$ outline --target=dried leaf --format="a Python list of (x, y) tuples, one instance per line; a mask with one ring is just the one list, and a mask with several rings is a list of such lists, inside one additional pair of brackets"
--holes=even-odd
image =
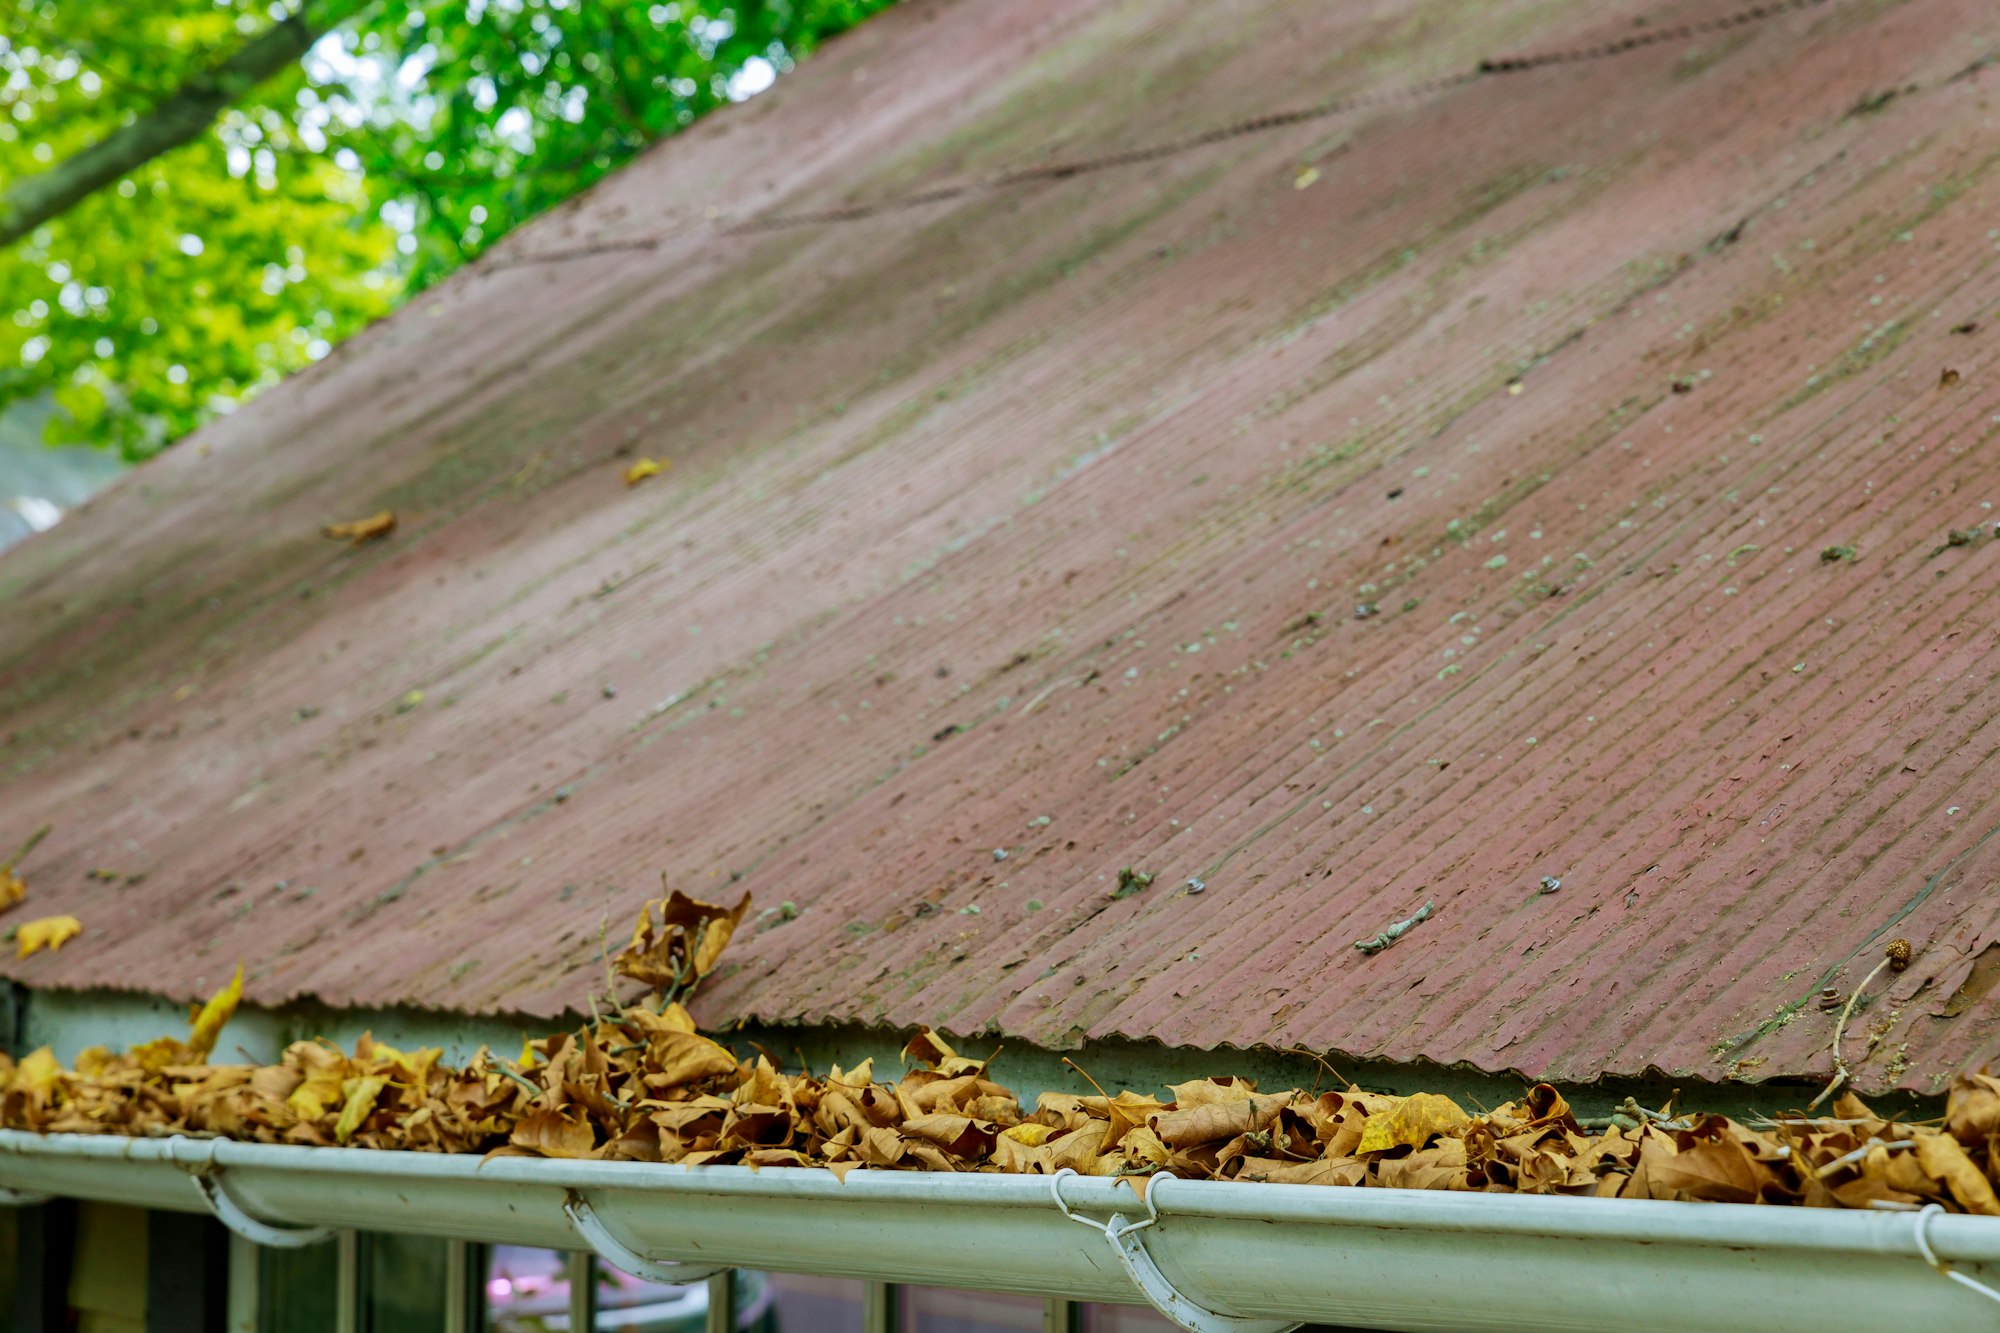
[(626, 468), (623, 475), (625, 484), (629, 487), (637, 484), (664, 471), (669, 464), (641, 456)]
[(345, 1144), (353, 1137), (363, 1122), (374, 1109), (377, 1098), (388, 1082), (384, 1077), (368, 1076), (349, 1080), (345, 1088), (345, 1101), (334, 1129), (334, 1135), (337, 1142)]
[(52, 1096), (61, 1079), (62, 1070), (50, 1047), (42, 1046), (23, 1059), (14, 1070), (10, 1088), (21, 1090), (41, 1101), (45, 1101)]
[[(712, 969), (752, 902), (747, 893), (733, 910), (697, 900), (675, 890), (664, 899), (652, 900), (643, 907), (629, 945), (614, 959), (615, 971), (670, 995), (685, 992)], [(661, 920), (653, 922), (656, 911)]]
[(647, 1061), (653, 1069), (644, 1076), (647, 1087), (655, 1093), (707, 1078), (736, 1074), (739, 1063), (726, 1048), (707, 1038), (690, 1033), (669, 1030), (654, 1034), (648, 1044)]
[(239, 963), (230, 982), (220, 991), (208, 1000), (194, 1017), (190, 1039), (187, 1044), (191, 1056), (196, 1060), (204, 1059), (213, 1049), (222, 1030), (234, 1014), (241, 999), (243, 982), (243, 967)]
[(1940, 1182), (1968, 1213), (2000, 1217), (2000, 1203), (1992, 1186), (1955, 1139), (1943, 1134), (1925, 1134), (1916, 1139), (1915, 1159), (1926, 1174)]
[(324, 528), (324, 535), (330, 539), (349, 540), (358, 546), (372, 539), (383, 537), (393, 530), (397, 521), (395, 514), (389, 510), (382, 510), (366, 518), (345, 522), (330, 524)]
[(595, 1137), (588, 1125), (559, 1111), (545, 1109), (529, 1113), (515, 1126), (509, 1141), (515, 1147), (547, 1157), (566, 1158), (586, 1158), (594, 1155)]
[(1767, 1176), (1738, 1142), (1713, 1140), (1695, 1144), (1653, 1164), (1652, 1183), (1680, 1198), (1706, 1202), (1757, 1203)]
[(1404, 1099), (1392, 1109), (1369, 1116), (1355, 1151), (1359, 1154), (1384, 1151), (1399, 1146), (1421, 1147), (1436, 1135), (1450, 1133), (1466, 1124), (1470, 1117), (1449, 1098), (1438, 1094), (1420, 1093)]
[(74, 915), (58, 915), (24, 922), (17, 929), (16, 938), (19, 958), (26, 958), (44, 949), (55, 951), (83, 930), (81, 922)]

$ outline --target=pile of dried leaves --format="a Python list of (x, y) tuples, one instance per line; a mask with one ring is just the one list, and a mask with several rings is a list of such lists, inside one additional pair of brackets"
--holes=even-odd
[(436, 1049), (405, 1053), (363, 1038), (351, 1054), (322, 1041), (294, 1043), (275, 1066), (213, 1065), (207, 1059), (241, 992), (241, 974), (195, 1015), (189, 1039), (162, 1038), (121, 1055), (93, 1048), (64, 1070), (45, 1047), (17, 1063), (0, 1058), (0, 1124), (45, 1132), (219, 1135), (260, 1142), (705, 1164), (907, 1169), (1148, 1176), (1160, 1171), (1202, 1179), (1850, 1207), (1922, 1207), (2000, 1215), (1993, 1184), (2000, 1156), (2000, 1080), (1978, 1074), (1958, 1080), (1941, 1124), (1885, 1121), (1850, 1094), (1829, 1115), (1750, 1123), (1636, 1107), (1588, 1128), (1554, 1088), (1538, 1084), (1517, 1101), (1474, 1116), (1443, 1095), (1394, 1096), (1360, 1090), (1264, 1092), (1228, 1076), (1174, 1085), (1168, 1098), (1044, 1093), (1029, 1111), (977, 1061), (923, 1029), (904, 1047), (905, 1070), (895, 1082), (878, 1082), (870, 1063), (820, 1074), (783, 1072), (762, 1053), (746, 1060), (699, 1032), (680, 1001), (715, 964), (749, 904), (727, 909), (674, 894), (650, 904), (615, 970), (649, 988), (645, 998), (577, 1030), (533, 1042), (512, 1062), (483, 1051), (462, 1069), (443, 1064)]

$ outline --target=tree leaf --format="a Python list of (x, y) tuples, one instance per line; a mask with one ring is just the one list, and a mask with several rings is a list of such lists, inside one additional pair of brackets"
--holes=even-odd
[(234, 1014), (241, 999), (244, 973), (239, 963), (230, 982), (205, 1003), (192, 1022), (188, 1049), (195, 1060), (203, 1059), (212, 1051), (222, 1030)]
[(370, 540), (384, 537), (395, 528), (397, 521), (396, 515), (391, 510), (382, 510), (366, 518), (327, 525), (323, 530), (325, 536), (332, 539), (347, 540), (358, 546)]
[(1358, 1154), (1383, 1151), (1400, 1146), (1421, 1147), (1434, 1136), (1451, 1132), (1466, 1124), (1470, 1117), (1450, 1099), (1440, 1094), (1418, 1093), (1406, 1098), (1389, 1110), (1370, 1115), (1363, 1128), (1361, 1139), (1354, 1151)]
[(44, 949), (55, 951), (83, 930), (81, 922), (74, 915), (58, 915), (25, 922), (18, 927), (16, 937), (19, 958), (26, 958)]
[(513, 1146), (548, 1157), (565, 1158), (586, 1158), (594, 1155), (595, 1137), (589, 1125), (555, 1110), (543, 1109), (528, 1113), (514, 1128), (509, 1140)]
[(1991, 1184), (1953, 1137), (1933, 1133), (1918, 1137), (1915, 1150), (1916, 1161), (1925, 1173), (1941, 1183), (1968, 1213), (2000, 1217), (2000, 1203)]
[(342, 1144), (348, 1143), (364, 1121), (373, 1112), (378, 1097), (389, 1081), (385, 1078), (371, 1075), (350, 1080), (347, 1086), (345, 1101), (334, 1129), (335, 1140)]
[(1680, 1198), (1704, 1202), (1753, 1203), (1759, 1200), (1765, 1175), (1741, 1144), (1726, 1140), (1708, 1140), (1691, 1146), (1651, 1164), (1652, 1183)]

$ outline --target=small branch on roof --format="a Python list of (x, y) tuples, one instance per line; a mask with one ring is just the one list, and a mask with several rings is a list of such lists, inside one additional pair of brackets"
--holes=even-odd
[(9, 874), (27, 857), (42, 840), (52, 832), (52, 824), (44, 823), (29, 835), (21, 847), (5, 862), (0, 864), (0, 874)]
[(1372, 938), (1355, 942), (1354, 946), (1365, 954), (1372, 955), (1388, 947), (1417, 924), (1429, 918), (1433, 911), (1434, 901), (1427, 900), (1411, 917), (1393, 923)]
[(1806, 1108), (1810, 1111), (1832, 1096), (1851, 1076), (1841, 1050), (1845, 1029), (1858, 1000), (1885, 967), (1901, 972), (1907, 966), (1912, 954), (1912, 947), (1906, 939), (1893, 939), (1886, 947), (1884, 956), (1849, 996), (1837, 1022), (1831, 1045), (1835, 1066), (1833, 1077), (1827, 1086)]

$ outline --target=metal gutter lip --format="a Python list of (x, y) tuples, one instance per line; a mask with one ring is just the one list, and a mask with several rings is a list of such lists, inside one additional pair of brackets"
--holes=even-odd
[[(1152, 1186), (1161, 1220), (1143, 1235), (1162, 1272), (1189, 1297), (1225, 1313), (1412, 1329), (1500, 1328), (1599, 1329), (1621, 1322), (1651, 1328), (1775, 1330), (1894, 1326), (1946, 1330), (2000, 1327), (2000, 1305), (1943, 1278), (1918, 1254), (1916, 1214), (1171, 1180)], [(582, 1249), (567, 1203), (582, 1198), (620, 1243), (646, 1258), (1132, 1302), (1136, 1294), (1114, 1251), (1065, 1221), (1047, 1177), (854, 1170), (843, 1182), (827, 1171), (458, 1156), (169, 1138), (0, 1133), (0, 1187), (197, 1211), (210, 1208), (192, 1176), (226, 1181), (226, 1195), (257, 1223), (274, 1228), (353, 1227)], [(1943, 1262), (1988, 1285), (2000, 1282), (2000, 1220), (1955, 1215), (1926, 1218), (1927, 1241)], [(1061, 1182), (1064, 1202), (1094, 1220), (1144, 1211), (1129, 1183), (1073, 1176)]]

